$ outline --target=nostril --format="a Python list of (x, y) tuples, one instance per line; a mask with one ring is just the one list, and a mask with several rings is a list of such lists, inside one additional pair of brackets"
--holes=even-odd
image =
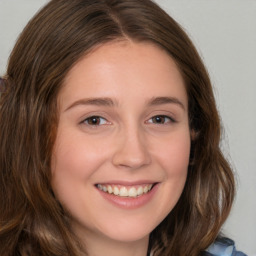
[(146, 148), (143, 148), (137, 149), (133, 147), (127, 147), (123, 146), (122, 148), (117, 150), (113, 156), (113, 164), (116, 166), (129, 168), (133, 169), (137, 169), (144, 166), (149, 165), (151, 162), (151, 157), (149, 153)]

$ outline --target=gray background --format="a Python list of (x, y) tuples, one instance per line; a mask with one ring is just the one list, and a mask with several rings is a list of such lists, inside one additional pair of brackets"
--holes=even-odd
[[(235, 240), (238, 248), (251, 256), (256, 256), (256, 155), (256, 73), (256, 0), (156, 0), (162, 7), (183, 26), (197, 47), (207, 66), (213, 83), (218, 107), (221, 114), (225, 131), (223, 135), (222, 148), (232, 165), (236, 174), (238, 189), (236, 200), (231, 214), (223, 229), (224, 233)], [(32, 15), (48, 1), (44, 0), (0, 0), (0, 75), (4, 75), (8, 57), (18, 35)]]

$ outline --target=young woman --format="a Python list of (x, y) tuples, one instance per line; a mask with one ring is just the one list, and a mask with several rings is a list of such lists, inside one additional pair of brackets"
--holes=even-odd
[(232, 255), (245, 255), (236, 251), (232, 241), (219, 237), (220, 230), (230, 211), (235, 191), (233, 174), (219, 147), (220, 135), (220, 123), (208, 74), (194, 46), (179, 25), (155, 4), (148, 0), (71, 0), (52, 0), (29, 23), (18, 40), (11, 55), (1, 97), (0, 118), (1, 125), (0, 138), (0, 174), (1, 200), (0, 255), (80, 255), (165, 256)]

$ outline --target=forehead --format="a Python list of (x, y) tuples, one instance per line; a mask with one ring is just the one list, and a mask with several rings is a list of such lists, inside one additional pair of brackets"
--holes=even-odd
[(119, 97), (121, 93), (125, 94), (126, 98), (130, 96), (136, 99), (136, 96), (144, 97), (163, 96), (166, 94), (174, 94), (174, 96), (182, 97), (186, 106), (187, 102), (185, 85), (181, 74), (176, 64), (167, 52), (159, 47), (151, 43), (145, 42), (135, 43), (127, 40), (125, 41), (111, 42), (100, 46), (84, 56), (79, 62), (75, 64), (66, 77), (60, 96), (65, 100), (66, 95), (75, 99), (79, 98), (83, 94), (89, 97)]

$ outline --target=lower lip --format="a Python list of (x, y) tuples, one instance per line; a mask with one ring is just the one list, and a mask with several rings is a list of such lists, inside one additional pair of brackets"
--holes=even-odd
[(107, 193), (102, 191), (97, 188), (96, 188), (104, 199), (105, 199), (116, 206), (125, 209), (135, 209), (143, 206), (147, 204), (152, 199), (156, 192), (159, 186), (159, 183), (158, 183), (153, 186), (153, 187), (149, 192), (138, 197), (133, 198), (131, 197), (122, 197)]

